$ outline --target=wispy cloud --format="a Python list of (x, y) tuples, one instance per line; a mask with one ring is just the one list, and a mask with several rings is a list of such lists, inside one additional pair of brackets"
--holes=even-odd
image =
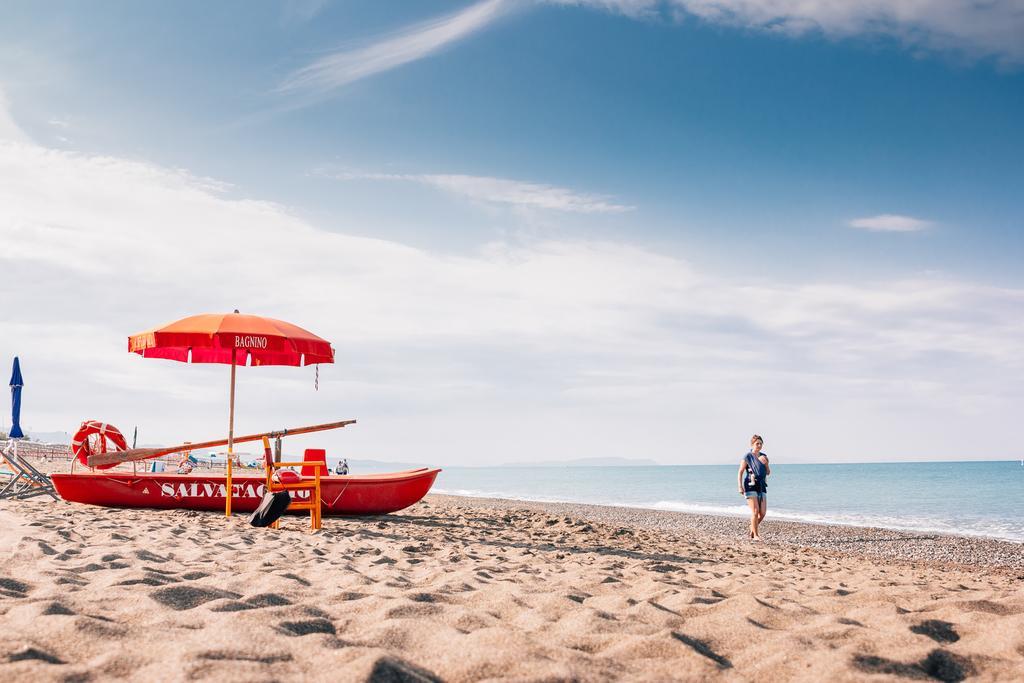
[(455, 174), (394, 174), (346, 172), (330, 176), (342, 180), (368, 180), (412, 182), (428, 186), (472, 201), (516, 207), (582, 213), (619, 213), (629, 211), (636, 207), (615, 203), (607, 196), (581, 193), (565, 188), (544, 184), (493, 177)]
[(931, 226), (933, 222), (908, 216), (895, 214), (881, 214), (879, 215), (854, 219), (847, 223), (850, 227), (879, 232), (914, 232), (921, 231)]
[(329, 3), (329, 0), (285, 0), (280, 4), (282, 23), (287, 26), (301, 24), (305, 23), (311, 20), (323, 11)]
[(634, 18), (650, 18), (656, 16), (663, 4), (662, 0), (541, 0), (550, 4), (567, 6), (590, 7), (619, 13)]
[(837, 37), (864, 35), (885, 35), (895, 37), (910, 47), (934, 50), (955, 50), (972, 57), (992, 57), (1008, 66), (1024, 64), (1024, 12), (1020, 0), (925, 0), (900, 1), (886, 0), (549, 0), (560, 4), (583, 5), (620, 12), (629, 16), (645, 16), (655, 13), (663, 13), (694, 16), (709, 22), (791, 35), (801, 35), (815, 31)]
[(11, 115), (4, 91), (0, 86), (0, 141), (6, 140), (11, 141), (28, 141), (28, 137), (20, 127), (16, 123)]
[(301, 93), (309, 95), (322, 95), (353, 82), (429, 56), (458, 41), (466, 38), (487, 26), (504, 14), (511, 6), (510, 0), (482, 0), (458, 12), (408, 27), (368, 45), (329, 54), (290, 74), (277, 89), (284, 93)]

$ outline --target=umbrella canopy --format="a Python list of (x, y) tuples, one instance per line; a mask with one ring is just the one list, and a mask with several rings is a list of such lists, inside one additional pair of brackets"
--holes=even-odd
[(15, 356), (13, 364), (13, 369), (10, 383), (12, 398), (12, 426), (9, 432), (9, 438), (23, 438), (24, 434), (20, 425), (21, 393), (24, 382), (22, 376), (19, 359)]
[(189, 317), (128, 337), (129, 351), (151, 358), (163, 358), (184, 362), (233, 364), (297, 366), (333, 362), (334, 352), (329, 342), (304, 329), (290, 323), (260, 316), (240, 314), (236, 312), (229, 314), (204, 314)]
[(241, 365), (275, 365), (296, 366), (334, 362), (334, 352), (329, 342), (298, 326), (271, 318), (241, 314), (237, 310), (229, 314), (204, 314), (189, 317), (128, 337), (129, 351), (150, 358), (161, 358), (194, 363), (218, 363), (231, 365), (228, 443), (226, 514), (230, 514), (235, 383), (236, 366)]

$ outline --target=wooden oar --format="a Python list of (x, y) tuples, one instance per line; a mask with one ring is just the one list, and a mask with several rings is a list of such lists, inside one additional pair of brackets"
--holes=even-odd
[[(92, 467), (106, 464), (117, 463), (147, 459), (189, 450), (222, 446), (228, 443), (228, 439), (220, 439), (197, 443), (187, 443), (172, 447), (146, 448), (140, 448), (92, 455), (88, 457), (87, 464)], [(336, 422), (281, 430), (237, 437), (233, 439), (234, 443), (257, 441), (265, 437), (272, 438), (316, 432), (340, 428), (356, 423), (355, 419)]]

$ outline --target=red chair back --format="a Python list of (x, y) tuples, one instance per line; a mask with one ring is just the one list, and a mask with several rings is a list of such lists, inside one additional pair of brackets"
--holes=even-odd
[[(321, 461), (326, 462), (326, 449), (305, 449), (303, 461)], [(309, 465), (301, 467), (301, 475), (311, 477), (315, 476), (317, 467)], [(322, 477), (327, 475), (328, 472), (325, 467), (320, 473)]]
[(274, 462), (272, 450), (268, 441), (270, 440), (264, 439), (265, 444), (264, 448), (265, 466), (267, 468), (268, 472), (272, 470), (273, 464)]

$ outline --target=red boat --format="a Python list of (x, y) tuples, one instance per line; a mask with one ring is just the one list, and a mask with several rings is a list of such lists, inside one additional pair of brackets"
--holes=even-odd
[[(112, 507), (210, 510), (224, 511), (226, 497), (225, 476), (193, 474), (183, 475), (107, 471), (50, 475), (57, 492), (67, 501)], [(422, 499), (432, 486), (440, 469), (422, 468), (394, 473), (355, 475), (333, 475), (321, 477), (322, 515), (353, 516), (386, 514), (406, 508)], [(232, 509), (241, 512), (252, 512), (259, 504), (265, 491), (264, 476), (232, 476)], [(297, 492), (300, 498), (309, 493)]]

